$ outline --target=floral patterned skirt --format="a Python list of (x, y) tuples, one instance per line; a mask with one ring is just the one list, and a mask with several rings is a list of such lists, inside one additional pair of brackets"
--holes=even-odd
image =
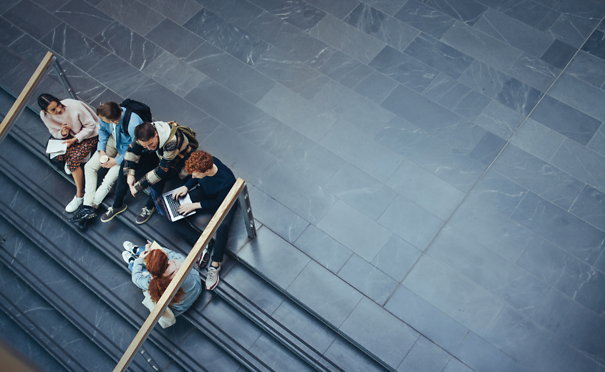
[(71, 172), (77, 170), (80, 164), (86, 157), (90, 153), (95, 150), (98, 143), (98, 136), (86, 139), (79, 143), (75, 143), (67, 148), (66, 154), (60, 155), (55, 158), (60, 161), (66, 161), (68, 167)]

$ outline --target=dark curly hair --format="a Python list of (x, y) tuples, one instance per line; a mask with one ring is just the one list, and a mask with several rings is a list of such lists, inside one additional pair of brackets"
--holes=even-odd
[[(172, 278), (167, 277), (163, 277), (164, 272), (168, 269), (168, 255), (162, 250), (158, 249), (154, 249), (146, 256), (144, 260), (147, 270), (153, 276), (149, 284), (149, 290), (152, 301), (158, 304), (158, 302), (172, 280)], [(179, 289), (173, 298), (170, 304), (179, 304), (184, 294), (183, 288), (179, 288)]]
[(212, 156), (208, 153), (204, 151), (199, 150), (192, 153), (186, 161), (185, 165), (185, 169), (187, 173), (192, 174), (196, 172), (204, 173), (213, 167), (213, 161)]

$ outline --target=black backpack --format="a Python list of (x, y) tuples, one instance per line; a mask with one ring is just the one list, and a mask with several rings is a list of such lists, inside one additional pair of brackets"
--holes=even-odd
[(131, 115), (134, 111), (144, 122), (152, 122), (152, 115), (149, 106), (141, 102), (134, 100), (130, 99), (126, 99), (119, 105), (126, 109), (123, 119), (123, 129), (124, 133), (128, 134), (128, 127), (130, 120)]

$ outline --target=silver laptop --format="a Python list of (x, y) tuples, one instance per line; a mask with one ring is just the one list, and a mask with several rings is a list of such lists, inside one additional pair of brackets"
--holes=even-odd
[(174, 190), (172, 190), (162, 194), (160, 200), (155, 201), (157, 206), (158, 206), (160, 213), (166, 217), (172, 222), (185, 218), (196, 213), (196, 211), (193, 211), (186, 215), (181, 215), (178, 211), (179, 207), (183, 204), (192, 203), (190, 196), (188, 194), (175, 200), (171, 197)]

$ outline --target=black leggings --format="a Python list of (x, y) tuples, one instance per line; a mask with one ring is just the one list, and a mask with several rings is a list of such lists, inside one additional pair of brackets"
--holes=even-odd
[[(194, 215), (174, 222), (175, 229), (192, 248), (202, 234), (198, 231), (203, 231), (217, 210), (210, 210), (198, 209)], [(217, 230), (212, 256), (212, 261), (218, 262), (222, 262), (225, 249), (229, 238), (228, 234), (238, 203), (236, 202)], [(203, 194), (198, 186), (189, 192), (191, 198), (194, 203), (204, 199), (200, 197)], [(193, 228), (191, 224), (197, 227)]]

